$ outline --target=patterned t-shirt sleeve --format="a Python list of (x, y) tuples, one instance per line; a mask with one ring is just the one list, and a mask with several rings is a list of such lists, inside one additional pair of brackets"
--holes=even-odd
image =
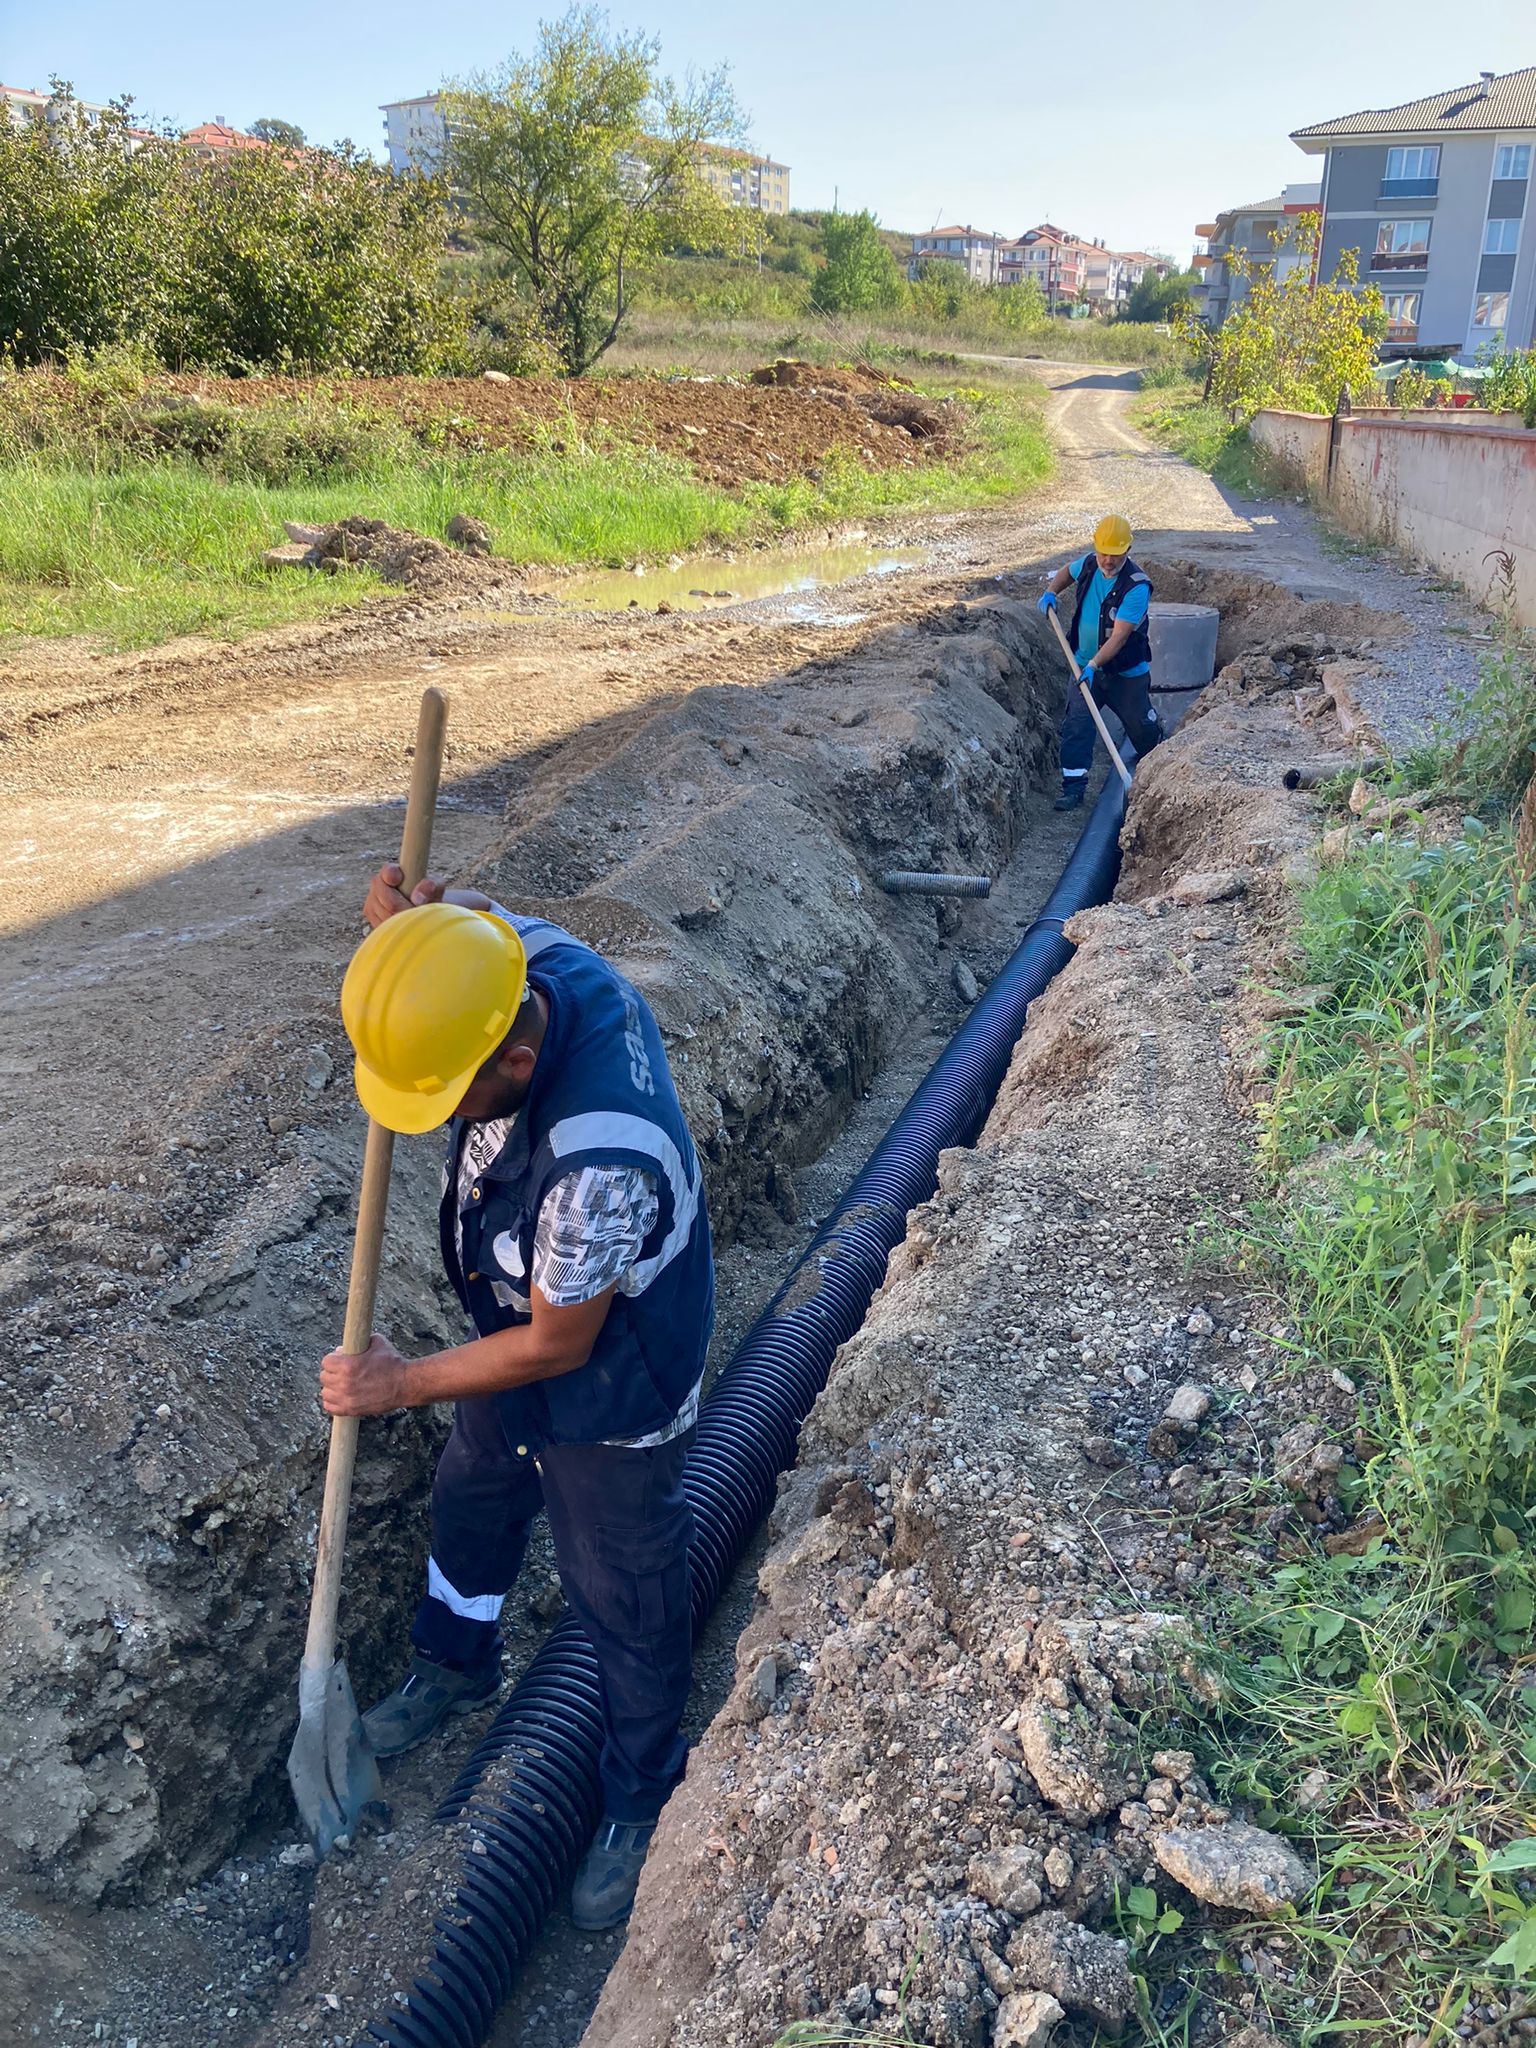
[(656, 1177), (638, 1167), (594, 1165), (566, 1174), (549, 1188), (540, 1207), (536, 1229), (531, 1278), (545, 1299), (555, 1306), (571, 1306), (590, 1301), (610, 1287), (623, 1285), (660, 1213)]

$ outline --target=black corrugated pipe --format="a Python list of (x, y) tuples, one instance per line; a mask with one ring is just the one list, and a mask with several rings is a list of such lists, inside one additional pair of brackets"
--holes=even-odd
[[(696, 1520), (690, 1570), (696, 1634), (774, 1499), (778, 1475), (793, 1462), (800, 1426), (826, 1379), (836, 1349), (859, 1328), (912, 1208), (933, 1194), (941, 1150), (974, 1142), (990, 1110), (1032, 1003), (1073, 953), (1061, 926), (1077, 910), (1108, 899), (1117, 877), (1124, 786), (1111, 775), (1052, 894), (1014, 952), (888, 1130), (773, 1301), (751, 1328), (704, 1403), (684, 1482)], [(549, 1635), (437, 1812), (443, 1822), (468, 1810), (480, 1840), (479, 1853), (467, 1854), (452, 1914), (436, 1917), (434, 1954), (401, 2006), (370, 2023), (363, 2041), (399, 2048), (481, 2048), (555, 1901), (568, 1884), (599, 1817), (598, 1767), (602, 1722), (595, 1657), (575, 1617), (566, 1616)], [(477, 1796), (482, 1777), (498, 1763), (505, 1783)]]

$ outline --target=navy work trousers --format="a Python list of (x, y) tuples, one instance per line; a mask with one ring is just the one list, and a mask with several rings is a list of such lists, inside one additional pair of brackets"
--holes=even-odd
[(606, 1725), (600, 1768), (606, 1816), (631, 1825), (654, 1820), (682, 1773), (686, 1751), (679, 1729), (691, 1681), (691, 1615), (688, 1553), (693, 1521), (680, 1481), (690, 1435), (652, 1449), (597, 1445), (519, 1445), (509, 1440), (494, 1398), (461, 1402), (434, 1477), (429, 1588), (411, 1631), (415, 1647), (440, 1661), (475, 1671), (499, 1658), (499, 1606), (516, 1579), (536, 1512), (547, 1509), (564, 1596), (597, 1653)]
[[(1101, 710), (1109, 708), (1119, 720), (1138, 757), (1150, 751), (1164, 736), (1162, 722), (1149, 697), (1150, 676), (1101, 676), (1097, 674), (1092, 694)], [(1061, 768), (1064, 779), (1086, 775), (1091, 768), (1096, 735), (1095, 726), (1076, 680), (1069, 684), (1061, 731)]]

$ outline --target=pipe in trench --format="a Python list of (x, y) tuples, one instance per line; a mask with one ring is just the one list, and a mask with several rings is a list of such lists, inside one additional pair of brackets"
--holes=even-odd
[[(974, 1142), (988, 1115), (1033, 1002), (1075, 951), (1061, 929), (1073, 912), (1108, 899), (1117, 880), (1124, 788), (1111, 774), (1050, 897), (1011, 956), (884, 1135), (773, 1301), (753, 1325), (704, 1402), (684, 1482), (696, 1523), (690, 1562), (693, 1622), (696, 1636), (775, 1497), (778, 1475), (793, 1463), (800, 1426), (822, 1387), (838, 1347), (859, 1329), (892, 1250), (905, 1236), (909, 1211), (933, 1194), (941, 1149)], [(436, 1917), (432, 1960), (396, 2008), (370, 2022), (358, 2048), (481, 2048), (598, 1822), (602, 1716), (595, 1656), (574, 1616), (567, 1615), (550, 1633), (437, 1811), (441, 1822), (468, 1812), (480, 1839), (466, 1855), (452, 1910)], [(493, 1793), (477, 1790), (491, 1765), (501, 1765), (503, 1781)]]

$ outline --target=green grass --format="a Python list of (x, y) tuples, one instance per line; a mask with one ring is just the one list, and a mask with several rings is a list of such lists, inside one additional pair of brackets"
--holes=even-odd
[[(1275, 1029), (1264, 1145), (1274, 1189), (1241, 1248), (1246, 1283), (1270, 1290), (1300, 1364), (1346, 1374), (1359, 1390), (1361, 1452), (1340, 1474), (1340, 1497), (1355, 1516), (1374, 1508), (1387, 1536), (1363, 1557), (1328, 1557), (1314, 1541), (1294, 1537), (1270, 1563), (1255, 1550), (1251, 1590), (1224, 1618), (1232, 1649), (1224, 1731), (1209, 1767), (1222, 1795), (1307, 1842), (1322, 1878), (1314, 1905), (1285, 1935), (1284, 1973), (1266, 1991), (1287, 2040), (1451, 2041), (1469, 2003), (1536, 1985), (1536, 1697), (1522, 1687), (1536, 1618), (1536, 1337), (1529, 1312), (1536, 1275), (1536, 797), (1515, 824), (1468, 821), (1450, 844), (1430, 844), (1408, 829), (1358, 844), (1303, 894), (1293, 985), (1317, 992), (1307, 1013)], [(1305, 1775), (1327, 1773), (1323, 1802), (1310, 1819), (1297, 1795)]]
[(604, 360), (604, 367), (739, 373), (773, 356), (791, 355), (815, 362), (862, 360), (893, 366), (920, 365), (932, 359), (985, 357), (1001, 363), (1029, 358), (1138, 366), (1175, 360), (1176, 344), (1144, 324), (1054, 320), (1042, 327), (1018, 331), (893, 316), (824, 316), (805, 308), (783, 316), (725, 314), (654, 303), (640, 307), (627, 322), (620, 340)]
[(1146, 391), (1132, 408), (1132, 421), (1151, 438), (1211, 475), (1217, 483), (1241, 496), (1263, 498), (1275, 494), (1258, 451), (1252, 446), (1246, 426), (1234, 426), (1223, 408), (1202, 402), (1193, 384), (1182, 388), (1154, 388)]
[(262, 570), (260, 552), (280, 539), (283, 519), (320, 524), (357, 513), (439, 537), (457, 511), (487, 520), (499, 556), (531, 564), (627, 563), (785, 534), (804, 524), (902, 511), (954, 508), (1013, 496), (1044, 480), (1052, 462), (1034, 386), (1005, 391), (969, 394), (969, 445), (951, 462), (871, 473), (851, 458), (829, 460), (818, 478), (749, 486), (736, 494), (699, 480), (680, 462), (618, 443), (571, 440), (518, 455), (435, 451), (380, 428), (376, 440), (352, 431), (330, 474), (312, 475), (300, 449), (290, 481), (271, 473), (273, 436), (264, 437), (257, 477), (225, 473), (219, 455), (151, 458), (100, 443), (56, 439), (0, 465), (0, 637), (85, 634), (111, 647), (143, 646), (189, 631), (228, 637), (356, 604), (384, 587), (362, 571), (335, 578)]

